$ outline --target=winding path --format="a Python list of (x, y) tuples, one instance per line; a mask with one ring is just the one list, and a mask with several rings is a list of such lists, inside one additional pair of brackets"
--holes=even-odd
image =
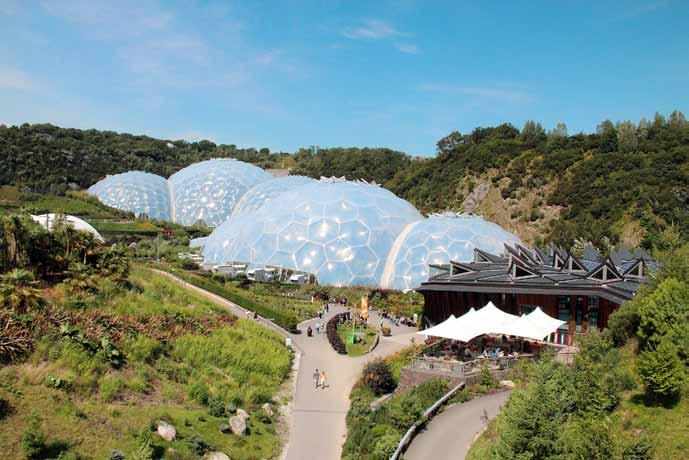
[[(292, 334), (270, 321), (261, 318), (259, 322), (292, 339), (293, 347), (297, 355), (295, 360), (298, 364), (295, 389), (289, 412), (289, 439), (281, 457), (286, 460), (318, 459), (323, 460), (339, 460), (346, 435), (345, 417), (349, 407), (349, 394), (366, 362), (376, 357), (382, 357), (396, 352), (410, 345), (416, 329), (402, 326), (395, 326), (385, 319), (385, 325), (391, 327), (393, 334), (389, 337), (381, 337), (378, 346), (369, 354), (354, 358), (336, 353), (327, 341), (325, 332), (308, 337), (306, 331), (309, 325), (315, 330), (315, 323), (319, 322), (324, 323), (335, 314), (346, 311), (345, 308), (333, 306), (323, 319), (312, 319), (301, 323), (298, 328), (304, 333)], [(168, 272), (152, 269), (157, 273), (181, 285), (202, 295), (240, 317), (246, 316), (246, 309), (224, 298), (189, 283)], [(312, 377), (315, 369), (327, 372), (327, 385), (325, 389), (316, 389)], [(378, 325), (381, 319), (377, 312), (373, 311), (370, 318), (371, 324)]]
[(405, 460), (463, 460), (476, 437), (484, 428), (487, 421), (495, 417), (499, 412), (502, 406), (509, 397), (511, 391), (503, 391), (498, 393), (481, 397), (459, 404), (452, 405), (429, 422), (425, 431), (421, 432), (412, 442), (404, 456)]

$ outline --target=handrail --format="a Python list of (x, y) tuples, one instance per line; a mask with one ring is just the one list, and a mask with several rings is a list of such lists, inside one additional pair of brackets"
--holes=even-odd
[(465, 387), (465, 382), (462, 382), (456, 386), (439, 399), (432, 405), (424, 411), (422, 419), (414, 423), (407, 431), (400, 441), (397, 448), (390, 457), (390, 460), (397, 460), (410, 443), (419, 427), (423, 426), (435, 412), (453, 396), (457, 392)]

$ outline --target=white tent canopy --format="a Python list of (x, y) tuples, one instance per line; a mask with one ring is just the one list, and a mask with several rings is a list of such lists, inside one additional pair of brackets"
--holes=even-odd
[(97, 230), (88, 223), (77, 217), (68, 215), (49, 213), (50, 214), (34, 215), (30, 216), (34, 221), (40, 224), (49, 231), (52, 231), (56, 224), (61, 223), (68, 225), (77, 230), (91, 233), (98, 241), (103, 242), (104, 240)]
[(452, 313), (450, 317), (441, 323), (434, 326), (428, 329), (419, 332), (419, 334), (430, 336), (438, 336), (438, 334), (442, 334), (456, 318)]
[(471, 309), (465, 314), (458, 318), (452, 316), (442, 323), (430, 329), (419, 332), (419, 334), (445, 338), (467, 342), (479, 336), (486, 334), (496, 334), (517, 336), (537, 340), (542, 340), (548, 335), (556, 330), (565, 323), (547, 315), (539, 308), (530, 314), (519, 317), (505, 312), (496, 307), (493, 303), (489, 302), (486, 306), (478, 310)]
[(548, 335), (561, 327), (566, 324), (566, 322), (552, 317), (543, 312), (541, 308), (537, 306), (537, 308), (527, 315), (525, 316), (530, 320), (532, 324), (539, 328), (539, 332), (545, 332), (543, 336)]

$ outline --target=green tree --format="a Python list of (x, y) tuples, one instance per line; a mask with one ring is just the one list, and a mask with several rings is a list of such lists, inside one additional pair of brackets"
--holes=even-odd
[(640, 323), (638, 333), (642, 350), (655, 349), (666, 337), (680, 348), (680, 355), (685, 359), (689, 358), (689, 348), (687, 348), (687, 337), (689, 337), (689, 286), (673, 278), (669, 278), (661, 282), (654, 291), (643, 298), (639, 306), (639, 313)]
[(617, 142), (619, 151), (626, 152), (632, 152), (638, 150), (638, 136), (636, 127), (631, 121), (625, 121), (618, 124), (617, 129)]
[(526, 147), (533, 148), (537, 146), (546, 139), (546, 134), (544, 129), (541, 124), (536, 122), (532, 120), (527, 120), (522, 130), (520, 136)]
[(647, 398), (651, 401), (666, 404), (673, 404), (678, 400), (686, 380), (686, 370), (678, 355), (678, 348), (667, 338), (661, 341), (655, 348), (648, 349), (640, 354), (638, 361), (638, 372), (645, 386)]
[(597, 128), (597, 133), (600, 138), (599, 147), (600, 151), (605, 153), (614, 152), (618, 150), (618, 140), (617, 131), (613, 123), (609, 120), (605, 120), (599, 124)]

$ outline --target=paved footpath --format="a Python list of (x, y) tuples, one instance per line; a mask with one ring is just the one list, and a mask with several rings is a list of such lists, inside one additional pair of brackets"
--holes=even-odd
[(481, 397), (459, 404), (452, 405), (429, 422), (425, 430), (414, 439), (404, 456), (405, 460), (464, 460), (469, 449), (478, 434), (483, 430), (488, 419), (494, 418), (510, 395), (510, 391), (503, 391), (498, 393)]
[[(416, 329), (403, 326), (394, 326), (389, 320), (383, 320), (386, 326), (391, 327), (392, 333), (390, 337), (381, 337), (378, 345), (371, 353), (354, 358), (336, 353), (327, 340), (325, 332), (315, 335), (315, 324), (319, 322), (325, 324), (329, 318), (348, 309), (333, 306), (323, 319), (314, 319), (303, 322), (299, 326), (302, 334), (291, 334), (269, 321), (261, 318), (259, 322), (291, 338), (295, 349), (298, 354), (299, 368), (289, 421), (289, 439), (281, 458), (288, 460), (304, 460), (308, 459), (329, 460), (339, 460), (346, 435), (345, 417), (349, 407), (349, 394), (366, 362), (376, 357), (382, 357), (396, 352), (410, 345)], [(222, 297), (190, 284), (167, 272), (152, 269), (157, 273), (181, 285), (202, 295), (224, 307), (237, 316), (244, 317), (246, 310)], [(316, 390), (312, 377), (315, 369), (327, 372), (327, 388)], [(381, 319), (377, 312), (373, 311), (369, 320), (372, 325), (379, 326)], [(314, 337), (307, 337), (306, 330), (310, 324), (314, 332)]]
[[(346, 435), (345, 417), (349, 407), (349, 394), (366, 362), (376, 357), (382, 357), (400, 350), (410, 345), (410, 339), (417, 330), (406, 327), (392, 327), (392, 337), (381, 337), (379, 344), (370, 354), (354, 358), (336, 353), (327, 341), (325, 332), (308, 337), (304, 331), (310, 324), (313, 329), (316, 322), (324, 323), (335, 314), (346, 311), (343, 307), (332, 307), (326, 317), (322, 320), (315, 319), (304, 322), (298, 327), (304, 332), (293, 339), (303, 351), (292, 410), (292, 419), (290, 425), (290, 436), (285, 455), (286, 460), (318, 459), (323, 460), (339, 460)], [(324, 389), (316, 389), (312, 377), (315, 369), (327, 372), (328, 386)], [(370, 324), (380, 325), (380, 318), (377, 312), (371, 312)], [(386, 320), (384, 325), (391, 326), (390, 322)]]

